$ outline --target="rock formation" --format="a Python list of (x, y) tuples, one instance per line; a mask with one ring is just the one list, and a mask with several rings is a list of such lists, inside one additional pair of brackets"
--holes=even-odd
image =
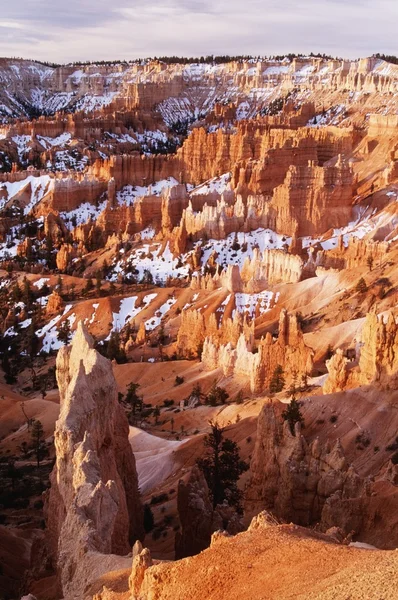
[(359, 364), (350, 368), (347, 360), (339, 348), (336, 353), (326, 364), (329, 374), (323, 387), (324, 393), (338, 392), (361, 385), (367, 385), (371, 384), (383, 387), (394, 384), (397, 378), (398, 370), (398, 327), (393, 312), (389, 312), (387, 317), (382, 316), (378, 317), (376, 313), (368, 313), (363, 326), (359, 354)]
[(191, 471), (188, 481), (180, 480), (178, 487), (178, 513), (181, 526), (181, 532), (177, 532), (175, 542), (175, 558), (178, 559), (197, 554), (209, 546), (214, 532), (224, 530), (229, 534), (235, 534), (244, 529), (237, 512), (226, 503), (213, 508), (207, 483), (203, 474), (198, 467), (194, 466)]
[(313, 352), (305, 343), (296, 315), (289, 315), (284, 308), (280, 313), (278, 338), (274, 342), (270, 332), (260, 341), (257, 348), (257, 353), (254, 353), (254, 337), (241, 334), (237, 341), (230, 338), (229, 342), (222, 343), (214, 336), (206, 337), (203, 347), (202, 358), (202, 363), (207, 370), (221, 368), (225, 376), (236, 375), (247, 378), (252, 392), (259, 393), (268, 388), (275, 369), (280, 364), (285, 374), (286, 383), (290, 383), (293, 377), (300, 379), (302, 375), (311, 373), (313, 361)]
[(57, 376), (61, 401), (61, 410), (55, 432), (56, 462), (51, 478), (51, 488), (48, 496), (46, 512), (49, 542), (56, 561), (60, 586), (66, 600), (82, 598), (84, 587), (93, 575), (109, 569), (109, 561), (116, 563), (116, 557), (105, 557), (101, 555), (127, 554), (134, 540), (143, 536), (142, 515), (134, 457), (128, 441), (128, 422), (117, 400), (117, 389), (110, 362), (93, 349), (93, 341), (80, 322), (71, 346), (62, 348), (57, 356)]
[[(263, 509), (269, 511), (279, 519), (307, 526), (319, 523), (323, 532), (332, 527), (340, 527), (345, 534), (354, 533), (362, 540), (372, 542), (377, 536), (382, 537), (388, 530), (395, 539), (398, 535), (398, 530), (395, 524), (391, 527), (390, 516), (391, 506), (383, 510), (381, 498), (377, 498), (379, 488), (385, 484), (386, 475), (381, 473), (376, 480), (361, 478), (348, 463), (339, 440), (331, 447), (328, 443), (322, 447), (318, 438), (308, 444), (301, 431), (300, 424), (296, 423), (294, 434), (291, 433), (288, 423), (281, 418), (281, 408), (271, 404), (265, 404), (259, 416), (256, 443), (250, 467), (250, 477), (245, 493), (245, 512), (247, 516), (253, 516)], [(398, 501), (398, 496), (393, 484), (389, 481), (389, 493), (394, 504)], [(378, 533), (373, 530), (375, 511), (379, 513)], [(391, 544), (389, 539), (387, 547)]]

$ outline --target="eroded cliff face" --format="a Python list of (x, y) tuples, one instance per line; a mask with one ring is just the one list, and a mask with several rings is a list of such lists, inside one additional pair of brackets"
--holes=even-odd
[[(321, 530), (326, 531), (332, 527), (340, 527), (345, 534), (354, 534), (363, 541), (375, 539), (383, 540), (384, 547), (393, 547), (396, 542), (398, 533), (395, 521), (391, 519), (391, 506), (384, 503), (379, 494), (385, 495), (393, 505), (397, 502), (394, 474), (396, 470), (392, 463), (374, 478), (362, 478), (348, 462), (339, 440), (332, 446), (328, 443), (322, 445), (318, 438), (308, 444), (297, 422), (293, 435), (287, 422), (282, 420), (280, 406), (271, 403), (264, 406), (259, 416), (256, 443), (250, 467), (250, 477), (245, 493), (245, 516), (253, 516), (263, 509), (268, 510), (282, 520), (307, 526), (319, 523)], [(376, 512), (378, 516), (377, 529), (375, 525)]]
[(335, 354), (326, 364), (329, 374), (323, 387), (324, 394), (342, 391), (360, 385), (374, 385), (384, 388), (395, 385), (398, 372), (398, 327), (394, 313), (390, 311), (387, 315), (378, 316), (375, 312), (367, 314), (362, 330), (358, 364), (350, 365), (348, 360), (344, 356), (342, 351), (338, 349)]
[(71, 346), (62, 348), (57, 356), (57, 376), (61, 401), (61, 410), (55, 432), (56, 463), (51, 478), (51, 488), (48, 494), (46, 511), (49, 543), (55, 560), (60, 587), (65, 599), (82, 599), (85, 587), (92, 577), (108, 569), (110, 563), (117, 564), (116, 554), (127, 554), (135, 540), (143, 536), (142, 513), (134, 456), (128, 441), (128, 421), (117, 399), (117, 389), (110, 362), (93, 349), (93, 341), (80, 322)]

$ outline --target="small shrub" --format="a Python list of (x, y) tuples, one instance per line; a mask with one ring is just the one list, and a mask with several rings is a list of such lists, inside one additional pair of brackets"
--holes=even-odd
[(179, 376), (177, 375), (175, 379), (175, 384), (173, 385), (177, 386), (181, 385), (185, 381), (184, 377)]
[(144, 527), (145, 533), (148, 533), (153, 530), (155, 523), (153, 513), (149, 505), (145, 503), (144, 508)]
[(152, 497), (150, 503), (151, 505), (160, 504), (169, 500), (169, 496), (167, 493), (163, 493)]
[(397, 465), (398, 463), (398, 452), (395, 452), (391, 458), (392, 463), (395, 465)]
[(332, 424), (337, 422), (338, 418), (338, 416), (336, 415), (332, 415), (330, 418), (330, 423), (332, 423)]

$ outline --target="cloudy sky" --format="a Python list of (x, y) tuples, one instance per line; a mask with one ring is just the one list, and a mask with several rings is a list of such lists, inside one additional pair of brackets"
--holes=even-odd
[(323, 52), (334, 55), (355, 58), (379, 52), (398, 54), (396, 27), (398, 20), (398, 0), (143, 0), (0, 0), (0, 56), (18, 56), (58, 62), (67, 62), (75, 60), (124, 59), (169, 54), (196, 56), (208, 54), (244, 54), (265, 55), (292, 52)]

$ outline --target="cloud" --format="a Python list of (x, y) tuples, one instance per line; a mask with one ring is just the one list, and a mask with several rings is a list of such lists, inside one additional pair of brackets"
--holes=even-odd
[(398, 3), (394, 0), (323, 0), (204, 0), (71, 0), (15, 0), (2, 8), (0, 22), (0, 55), (16, 55), (56, 61), (132, 58), (147, 56), (174, 54), (190, 56), (215, 53), (248, 54), (263, 55), (290, 52), (326, 52), (338, 56), (357, 57), (379, 52), (395, 53), (395, 26), (398, 16)]

